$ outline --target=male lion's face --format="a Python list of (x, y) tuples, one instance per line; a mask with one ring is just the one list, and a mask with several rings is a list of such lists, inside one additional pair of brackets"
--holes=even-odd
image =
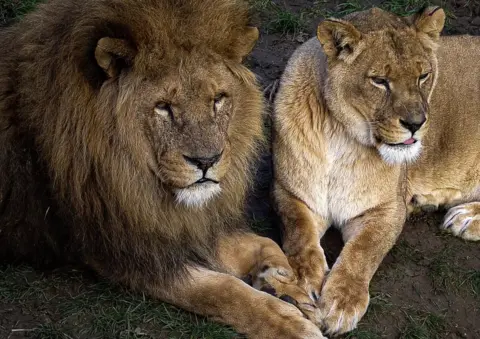
[[(319, 38), (329, 59), (327, 91), (327, 102), (332, 112), (355, 138), (363, 144), (376, 147), (384, 160), (389, 163), (399, 163), (416, 159), (420, 153), (422, 140), (428, 125), (428, 105), (437, 74), (437, 64), (435, 54), (435, 35), (424, 32), (426, 23), (417, 21), (426, 19), (423, 14), (409, 22), (406, 18), (401, 19), (388, 13), (376, 9), (371, 11), (359, 13), (352, 21), (356, 24), (344, 21), (328, 21), (319, 27)], [(436, 18), (438, 11), (430, 9), (426, 18), (432, 20), (441, 20), (443, 28), (443, 18)], [(442, 28), (435, 24), (435, 32)], [(427, 32), (431, 32), (431, 22)]]
[(247, 98), (245, 93), (261, 94), (254, 89), (253, 75), (240, 63), (253, 48), (258, 38), (258, 31), (255, 27), (245, 26), (226, 32), (223, 39), (207, 39), (199, 27), (199, 32), (187, 32), (189, 36), (177, 36), (176, 32), (153, 35), (142, 44), (132, 37), (121, 39), (106, 36), (99, 40), (95, 49), (95, 60), (107, 77), (103, 85), (104, 91), (110, 88), (112, 93), (118, 93), (116, 107), (117, 120), (115, 127), (122, 137), (118, 141), (131, 150), (132, 160), (142, 166), (146, 165), (162, 182), (161, 188), (171, 191), (177, 202), (189, 206), (201, 206), (222, 191), (222, 181), (230, 170), (232, 141), (241, 142), (244, 120), (242, 103), (260, 102), (259, 97)]
[(120, 88), (124, 87), (129, 96), (135, 96), (127, 113), (138, 120), (144, 144), (143, 148), (147, 155), (149, 167), (159, 178), (164, 186), (174, 194), (177, 202), (190, 206), (201, 206), (221, 191), (222, 180), (229, 169), (232, 150), (230, 141), (235, 128), (234, 124), (235, 114), (240, 114), (241, 110), (235, 109), (242, 84), (220, 57), (193, 52), (187, 57), (160, 62), (157, 69), (150, 67), (142, 74), (138, 74), (134, 67), (131, 73), (120, 79)]
[(145, 84), (145, 91), (150, 99), (144, 108), (146, 133), (154, 146), (155, 160), (155, 170), (163, 182), (172, 188), (178, 202), (188, 205), (201, 205), (221, 191), (222, 178), (229, 169), (231, 149), (229, 130), (234, 110), (237, 81), (225, 65), (217, 60), (197, 54), (189, 61), (183, 59), (166, 73), (150, 79)]

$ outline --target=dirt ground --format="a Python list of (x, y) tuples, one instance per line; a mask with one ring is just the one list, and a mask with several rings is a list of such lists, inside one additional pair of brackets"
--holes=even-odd
[[(398, 243), (384, 261), (373, 279), (371, 287), (371, 304), (358, 329), (344, 337), (361, 339), (382, 338), (405, 338), (418, 339), (441, 338), (480, 338), (480, 244), (465, 242), (439, 232), (437, 228), (442, 218), (442, 211), (418, 216), (408, 221)], [(124, 290), (107, 285), (88, 272), (75, 268), (64, 268), (50, 272), (37, 272), (28, 267), (0, 266), (0, 339), (39, 338), (234, 338), (239, 337), (232, 330)], [(256, 15), (255, 19), (261, 30), (261, 38), (251, 57), (246, 61), (258, 76), (268, 98), (274, 95), (276, 82), (280, 77), (288, 58), (298, 46), (312, 36), (316, 26), (323, 16), (350, 11), (376, 5), (396, 10), (404, 14), (427, 3), (421, 0), (353, 1), (345, 3), (300, 0), (284, 1), (257, 0), (252, 2)], [(268, 193), (271, 174), (270, 156), (267, 151), (257, 174), (257, 187), (248, 204), (253, 226), (260, 232), (279, 240), (278, 221), (270, 205)], [(480, 35), (480, 1), (450, 0), (440, 3), (448, 10), (449, 18), (445, 33), (450, 34), (467, 33)], [(330, 230), (323, 241), (329, 261), (333, 262), (341, 249), (342, 244), (338, 234)]]

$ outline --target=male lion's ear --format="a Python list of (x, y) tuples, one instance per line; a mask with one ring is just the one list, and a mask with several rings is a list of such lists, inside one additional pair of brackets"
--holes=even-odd
[(95, 57), (98, 64), (105, 72), (109, 77), (113, 77), (119, 74), (121, 70), (131, 64), (135, 55), (135, 49), (129, 44), (127, 40), (104, 37), (98, 41), (95, 51)]
[(432, 40), (437, 41), (444, 26), (445, 22), (445, 13), (443, 9), (437, 6), (430, 6), (420, 11), (413, 16), (413, 23), (418, 32), (426, 33)]
[(344, 59), (352, 53), (361, 38), (361, 34), (351, 23), (338, 19), (327, 19), (320, 23), (317, 29), (317, 37), (321, 44), (325, 53), (328, 57), (335, 58)]
[(251, 52), (255, 45), (259, 37), (259, 30), (255, 27), (247, 27), (244, 31), (239, 34), (235, 41), (232, 52), (235, 59), (240, 62)]

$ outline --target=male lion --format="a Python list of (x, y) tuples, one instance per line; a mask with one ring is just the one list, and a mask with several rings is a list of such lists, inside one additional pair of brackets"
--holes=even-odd
[[(274, 242), (247, 232), (243, 215), (244, 197), (251, 178), (250, 168), (262, 137), (262, 95), (252, 73), (240, 64), (258, 39), (258, 29), (248, 26), (247, 4), (234, 0), (51, 0), (18, 24), (0, 33), (0, 200), (0, 260), (25, 260), (38, 263), (53, 262), (59, 258), (81, 260), (105, 277), (186, 309), (234, 326), (239, 331), (256, 338), (324, 338), (317, 326), (302, 314), (315, 320), (317, 310), (306, 293), (297, 286), (294, 274), (285, 256)], [(252, 275), (256, 287), (273, 287), (277, 295), (295, 303), (300, 309), (267, 293), (256, 290), (237, 278)]]
[[(284, 249), (301, 283), (317, 301), (327, 333), (342, 333), (353, 329), (366, 310), (369, 300), (368, 288), (372, 276), (402, 230), (408, 205), (446, 205), (455, 206), (448, 212), (442, 227), (463, 239), (480, 240), (480, 106), (480, 38), (467, 36), (439, 37), (445, 21), (444, 11), (436, 7), (429, 7), (410, 17), (399, 17), (376, 8), (351, 14), (342, 19), (327, 19), (319, 25), (317, 35), (298, 49), (290, 60), (283, 76), (275, 105), (274, 128), (274, 159), (275, 173), (274, 194), (285, 226)], [(327, 277), (328, 268), (319, 240), (332, 223), (341, 230), (345, 245), (340, 255)]]

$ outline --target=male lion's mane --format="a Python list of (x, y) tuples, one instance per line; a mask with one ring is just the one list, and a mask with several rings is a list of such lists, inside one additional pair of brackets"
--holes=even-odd
[[(98, 1), (53, 0), (44, 5), (15, 25), (0, 32), (0, 45), (3, 49), (0, 59), (0, 240), (0, 260), (6, 258), (41, 263), (76, 257), (117, 281), (127, 281), (136, 287), (154, 280), (167, 284), (173, 276), (180, 276), (187, 264), (215, 265), (214, 245), (218, 234), (235, 229), (241, 222), (245, 191), (250, 181), (251, 160), (256, 151), (261, 132), (248, 119), (262, 108), (253, 76), (243, 67), (232, 62), (231, 70), (246, 83), (242, 108), (245, 118), (236, 126), (230, 141), (234, 151), (231, 168), (222, 182), (222, 194), (203, 209), (190, 209), (177, 204), (150, 169), (138, 160), (142, 155), (129, 153), (126, 144), (134, 145), (137, 131), (125, 128), (127, 115), (114, 115), (114, 108), (121, 100), (120, 91), (106, 91), (101, 87), (107, 76), (95, 61), (94, 53), (98, 40), (107, 37), (126, 39), (138, 50), (153, 48), (163, 51), (165, 60), (173, 53), (182, 53), (193, 48), (206, 48), (229, 61), (238, 33), (248, 24), (247, 6), (241, 1), (207, 0), (124, 0)], [(150, 64), (147, 58), (135, 64), (148, 70)], [(135, 84), (131, 84), (130, 92), (135, 90)]]

